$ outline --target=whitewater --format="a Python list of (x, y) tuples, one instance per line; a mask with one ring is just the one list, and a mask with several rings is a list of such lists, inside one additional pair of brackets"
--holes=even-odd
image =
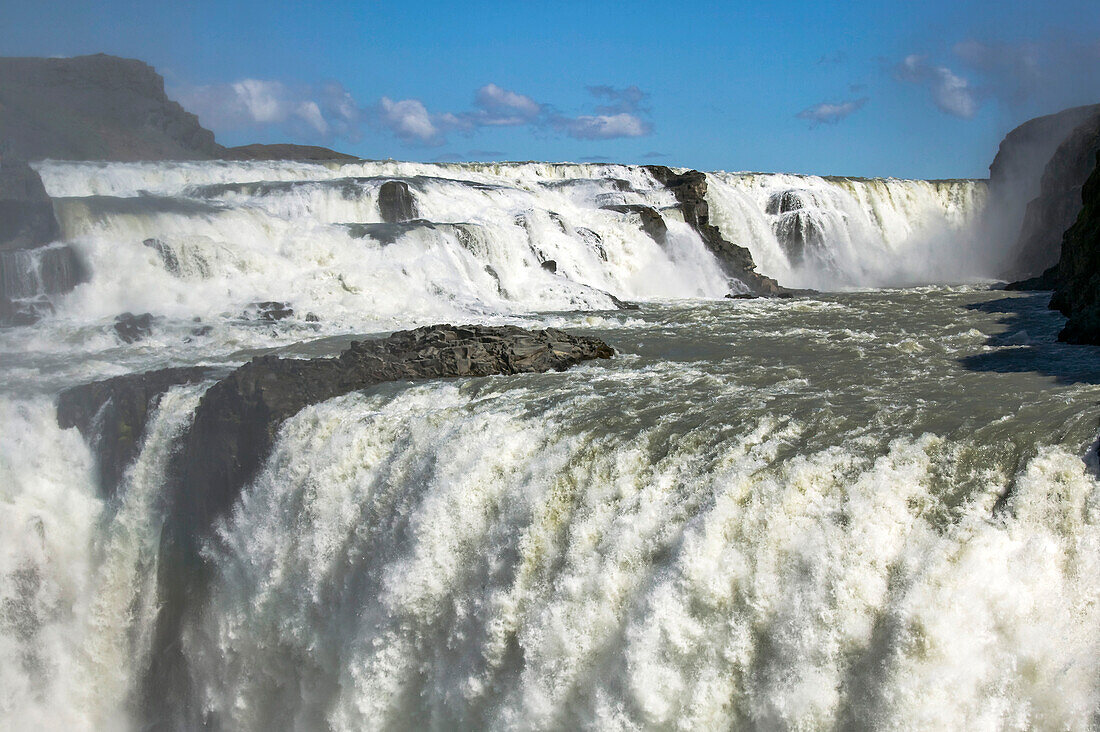
[[(98, 484), (95, 447), (56, 423), (55, 398), (60, 389), (124, 373), (195, 363), (228, 369), (266, 352), (302, 358), (336, 353), (351, 340), (436, 321), (555, 326), (605, 339), (618, 355), (558, 373), (385, 384), (314, 405), (284, 422), (263, 468), (202, 550), (213, 570), (207, 600), (181, 637), (198, 705), (211, 729), (1093, 729), (1100, 703), (1100, 498), (1095, 452), (1100, 374), (1094, 349), (1056, 343), (1062, 320), (1040, 296), (989, 289), (1002, 244), (982, 237), (985, 183), (712, 172), (706, 175), (710, 219), (728, 240), (750, 249), (760, 273), (819, 292), (788, 299), (725, 299), (747, 288), (727, 272), (646, 168), (614, 165), (349, 163), (45, 163), (36, 165), (85, 279), (68, 294), (44, 294), (40, 261), (6, 268), (7, 286), (48, 307), (34, 326), (0, 329), (0, 725), (16, 729), (140, 729), (150, 700), (142, 697), (156, 617), (158, 556), (170, 457), (210, 382), (169, 389), (154, 407), (137, 456), (113, 491)], [(384, 223), (378, 191), (393, 180), (407, 183), (417, 207), (413, 221)], [(120, 313), (151, 314), (147, 336), (125, 343), (113, 325)], [(643, 207), (658, 212), (668, 234), (654, 237)], [(270, 318), (271, 301), (290, 313)]]

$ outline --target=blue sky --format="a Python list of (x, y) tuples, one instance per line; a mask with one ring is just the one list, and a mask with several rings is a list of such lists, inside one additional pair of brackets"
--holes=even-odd
[(1100, 101), (1100, 10), (1096, 0), (841, 2), (828, 0), (738, 3), (599, 2), (173, 2), (0, 0), (0, 55), (74, 55), (99, 51), (146, 60), (166, 76), (170, 93), (199, 115), (224, 144), (285, 141), (322, 144), (366, 157), (407, 159), (612, 160), (721, 169), (903, 177), (982, 177), (1004, 133), (1027, 118), (1069, 106)]

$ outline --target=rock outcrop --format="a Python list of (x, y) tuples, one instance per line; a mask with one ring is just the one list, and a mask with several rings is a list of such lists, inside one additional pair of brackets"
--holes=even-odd
[(61, 236), (51, 201), (37, 172), (24, 162), (9, 154), (0, 159), (0, 326), (31, 324), (53, 308), (47, 296), (69, 291), (85, 278), (85, 270), (73, 249), (65, 245), (49, 245)]
[(1094, 167), (1082, 191), (1083, 206), (1075, 222), (1064, 235), (1059, 263), (1056, 267), (1056, 289), (1049, 306), (1067, 315), (1068, 321), (1059, 336), (1060, 340), (1073, 343), (1100, 345), (1100, 153), (1094, 156)]
[(204, 381), (211, 371), (203, 367), (182, 367), (127, 375), (70, 388), (60, 394), (57, 405), (57, 420), (62, 428), (76, 427), (93, 448), (96, 455), (101, 495), (109, 498), (114, 495), (124, 470), (137, 456), (148, 419), (163, 393), (173, 386)]
[(337, 357), (306, 360), (284, 359), (273, 356), (255, 358), (212, 387), (202, 399), (182, 449), (180, 506), (191, 529), (202, 531), (231, 505), (243, 484), (253, 476), (270, 449), (279, 425), (304, 407), (382, 382), (561, 370), (585, 360), (610, 357), (614, 352), (605, 343), (593, 338), (573, 336), (559, 330), (528, 331), (512, 326), (432, 326), (395, 333), (386, 339), (357, 342)]
[(384, 182), (380, 187), (378, 193), (378, 204), (382, 221), (388, 224), (394, 224), (412, 221), (418, 217), (416, 202), (406, 181), (393, 180)]
[(684, 173), (678, 173), (665, 166), (650, 165), (645, 167), (652, 177), (672, 192), (685, 221), (698, 233), (707, 247), (716, 257), (727, 275), (740, 281), (756, 296), (789, 297), (796, 292), (781, 286), (773, 279), (755, 272), (756, 266), (748, 249), (726, 240), (718, 228), (710, 223), (709, 206), (706, 200), (707, 186), (706, 175), (700, 171), (690, 170)]
[(60, 234), (51, 201), (38, 174), (27, 164), (9, 153), (0, 158), (0, 251), (31, 248), (56, 240)]
[(1047, 164), (1059, 146), (1074, 129), (1100, 112), (1100, 105), (1090, 105), (1067, 109), (1057, 113), (1028, 120), (1008, 133), (1002, 141), (990, 166), (990, 194), (997, 197), (1013, 195), (1015, 204), (1024, 204), (1039, 194), (1041, 179)]

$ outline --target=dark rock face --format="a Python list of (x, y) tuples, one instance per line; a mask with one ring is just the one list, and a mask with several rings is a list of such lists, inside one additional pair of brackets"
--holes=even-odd
[(114, 495), (123, 471), (137, 456), (149, 415), (155, 408), (162, 394), (174, 385), (202, 382), (210, 371), (202, 367), (172, 368), (140, 374), (121, 376), (68, 389), (60, 394), (57, 405), (57, 420), (62, 428), (76, 427), (93, 447), (97, 456), (100, 491), (103, 496), (109, 498)]
[(1059, 285), (1058, 266), (1057, 264), (1044, 271), (1041, 275), (1023, 280), (1010, 283), (1005, 286), (1005, 290), (1014, 291), (1046, 291), (1055, 290)]
[(1015, 267), (1009, 274), (1013, 276), (1031, 276), (1042, 272), (1058, 261), (1063, 234), (1074, 223), (1081, 208), (1082, 187), (1092, 170), (1095, 157), (1100, 148), (1100, 106), (1096, 106), (1095, 113), (1070, 132), (1058, 147), (1045, 167), (1041, 181), (1039, 194), (1028, 203), (1019, 237), (1015, 245)]
[(152, 333), (153, 316), (149, 313), (137, 315), (127, 312), (116, 317), (113, 328), (117, 336), (125, 343), (130, 344), (148, 337)]
[(805, 202), (800, 191), (794, 190), (788, 190), (771, 195), (766, 205), (766, 213), (773, 215), (779, 215), (805, 208)]
[(378, 193), (378, 204), (383, 222), (392, 224), (411, 221), (418, 217), (416, 203), (407, 183), (403, 181), (387, 181), (380, 186)]
[(0, 252), (35, 247), (58, 239), (60, 234), (51, 201), (38, 174), (28, 165), (7, 154), (0, 161)]
[(649, 206), (638, 204), (619, 204), (603, 206), (602, 208), (620, 213), (637, 215), (640, 219), (642, 230), (656, 242), (662, 244), (666, 241), (667, 231), (667, 225), (660, 213), (655, 209)]
[(1100, 345), (1100, 153), (1094, 157), (1094, 168), (1083, 188), (1082, 196), (1083, 207), (1073, 226), (1066, 232), (1062, 244), (1061, 257), (1057, 266), (1057, 288), (1049, 306), (1065, 314), (1069, 319), (1059, 336), (1060, 340), (1072, 343)]
[(789, 296), (795, 292), (779, 285), (775, 280), (755, 272), (755, 265), (749, 250), (726, 240), (718, 229), (709, 222), (709, 206), (706, 200), (707, 185), (705, 173), (693, 170), (680, 174), (665, 166), (649, 165), (644, 168), (660, 183), (668, 188), (674, 195), (685, 220), (700, 236), (705, 244), (717, 258), (728, 276), (738, 279), (755, 294), (767, 296)]
[(249, 307), (257, 319), (269, 322), (274, 322), (286, 319), (294, 316), (294, 310), (289, 304), (276, 301), (252, 302)]
[(546, 260), (540, 263), (542, 268), (552, 274), (557, 274), (558, 266), (556, 260), (550, 260)]
[(242, 146), (225, 148), (222, 158), (229, 160), (285, 160), (308, 161), (349, 161), (359, 159), (354, 156), (338, 152), (324, 147), (316, 146), (289, 144), (251, 144)]
[(69, 291), (86, 278), (85, 269), (73, 249), (68, 246), (50, 246), (31, 249), (0, 251), (0, 298), (16, 299), (63, 293)]
[(211, 132), (201, 127), (197, 118), (165, 95), (163, 79), (144, 62), (99, 54), (72, 58), (0, 58), (0, 138), (9, 144), (11, 152), (24, 159), (123, 160), (205, 159), (219, 157), (222, 151)]

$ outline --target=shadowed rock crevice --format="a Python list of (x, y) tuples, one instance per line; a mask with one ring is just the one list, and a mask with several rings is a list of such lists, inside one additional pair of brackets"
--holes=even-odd
[(201, 382), (209, 376), (211, 370), (203, 367), (180, 367), (127, 375), (70, 388), (60, 394), (57, 405), (57, 420), (62, 428), (76, 427), (96, 453), (100, 492), (105, 498), (113, 497), (125, 468), (137, 457), (149, 416), (155, 409), (161, 395), (173, 386)]

